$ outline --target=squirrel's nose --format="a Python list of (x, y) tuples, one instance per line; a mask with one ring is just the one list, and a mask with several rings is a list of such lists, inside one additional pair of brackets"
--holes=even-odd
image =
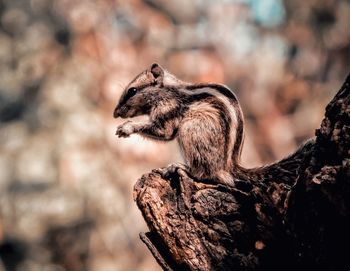
[(119, 116), (119, 111), (117, 107), (116, 107), (114, 111), (113, 116), (114, 118), (118, 118), (120, 115)]

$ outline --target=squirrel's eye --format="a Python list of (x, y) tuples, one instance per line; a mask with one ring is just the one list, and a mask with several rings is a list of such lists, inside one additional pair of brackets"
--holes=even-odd
[(135, 87), (131, 87), (133, 88), (129, 88), (128, 91), (128, 96), (131, 97), (135, 95), (137, 90), (136, 89)]

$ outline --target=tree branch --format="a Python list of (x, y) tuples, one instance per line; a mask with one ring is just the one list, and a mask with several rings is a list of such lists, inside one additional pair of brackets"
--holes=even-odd
[[(149, 234), (141, 234), (141, 238), (145, 243), (164, 270), (281, 270), (290, 270), (303, 267), (318, 268), (325, 270), (338, 269), (347, 260), (345, 246), (349, 243), (350, 171), (349, 149), (350, 139), (349, 133), (350, 127), (350, 75), (343, 86), (326, 108), (326, 114), (320, 128), (316, 132), (316, 141), (302, 159), (287, 161), (298, 165), (299, 170), (285, 178), (282, 183), (280, 179), (267, 183), (259, 182), (253, 183), (243, 178), (237, 179), (235, 188), (220, 185), (203, 183), (193, 180), (183, 172), (171, 176), (170, 180), (162, 179), (160, 175), (154, 172), (145, 175), (135, 184), (134, 198), (150, 230)], [(296, 183), (291, 188), (290, 183)]]

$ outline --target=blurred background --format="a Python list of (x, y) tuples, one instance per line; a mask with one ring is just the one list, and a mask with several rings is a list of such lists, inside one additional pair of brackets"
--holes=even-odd
[(350, 70), (350, 2), (346, 0), (296, 0), (292, 1), (274, 0), (194, 0), (98, 0), (94, 1), (68, 0), (1, 0), (0, 8), (0, 271), (13, 270), (77, 271), (82, 270), (102, 271), (117, 270), (161, 270), (139, 238), (138, 233), (147, 229), (132, 197), (133, 185), (143, 173), (182, 159), (175, 143), (159, 144), (134, 136), (127, 139), (118, 139), (114, 134), (117, 126), (121, 121), (112, 118), (114, 107), (125, 85), (153, 62), (158, 62), (181, 79), (190, 81), (223, 83), (234, 89), (241, 103), (246, 118), (246, 138), (243, 153), (243, 166), (252, 167), (279, 159), (291, 152), (302, 142), (313, 135), (323, 116), (325, 106), (334, 95)]

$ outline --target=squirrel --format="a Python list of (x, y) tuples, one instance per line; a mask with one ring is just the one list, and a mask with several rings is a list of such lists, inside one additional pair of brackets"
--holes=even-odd
[(142, 122), (127, 121), (117, 128), (116, 135), (120, 137), (127, 137), (135, 133), (154, 140), (169, 141), (176, 138), (178, 142), (186, 164), (175, 163), (165, 168), (155, 170), (164, 177), (175, 172), (189, 175), (199, 180), (211, 180), (217, 183), (233, 186), (235, 178), (246, 179), (253, 181), (267, 181), (273, 178), (280, 178), (281, 182), (292, 174), (296, 174), (300, 160), (312, 148), (314, 140), (310, 140), (299, 148), (294, 154), (276, 163), (256, 168), (247, 169), (240, 165), (240, 159), (244, 136), (244, 125), (242, 109), (234, 92), (224, 85), (212, 83), (190, 83), (182, 81), (164, 69), (159, 64), (155, 63), (139, 74), (125, 89), (114, 111), (114, 117), (131, 118), (141, 115), (147, 115), (149, 120)]

